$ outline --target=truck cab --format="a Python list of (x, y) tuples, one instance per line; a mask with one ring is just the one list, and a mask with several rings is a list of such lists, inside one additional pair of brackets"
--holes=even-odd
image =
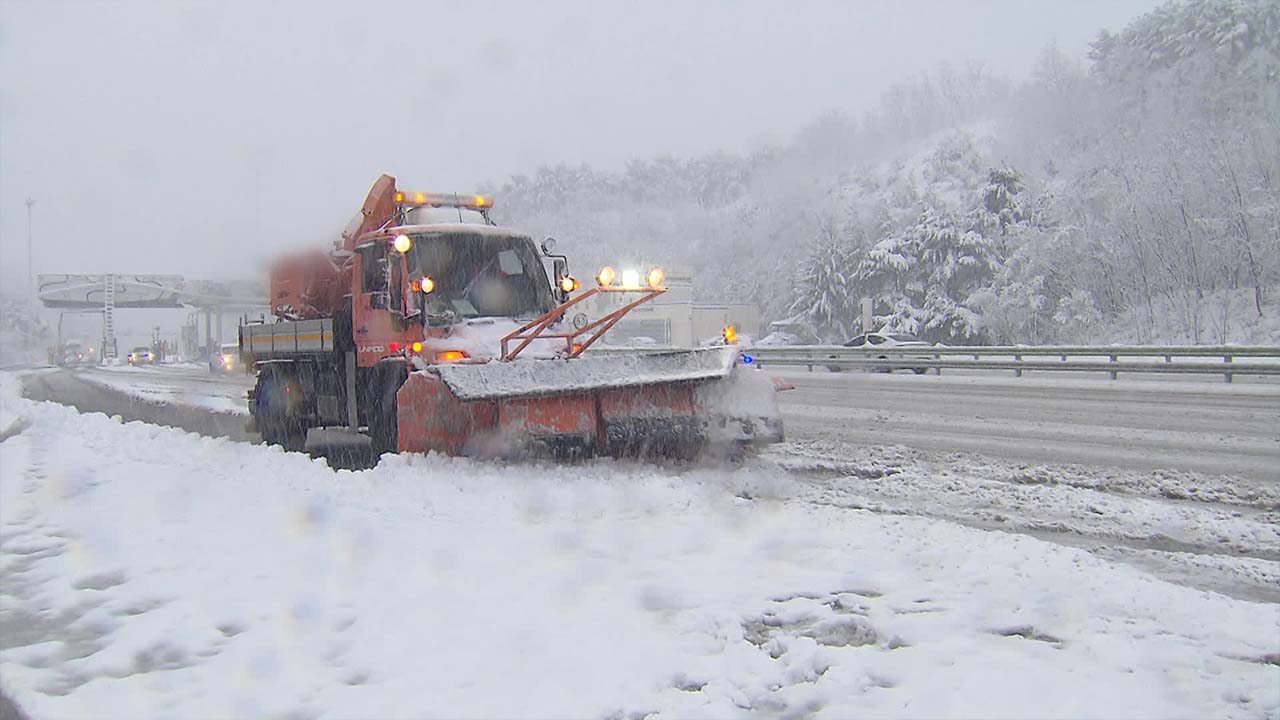
[(406, 348), (426, 363), (495, 357), (499, 347), (482, 348), (483, 340), (496, 340), (491, 329), (514, 329), (518, 324), (549, 312), (558, 302), (537, 247), (527, 235), (488, 225), (447, 223), (394, 226), (365, 240), (356, 247), (352, 300), (352, 322), (359, 362), (363, 367), (399, 352), (391, 347)]

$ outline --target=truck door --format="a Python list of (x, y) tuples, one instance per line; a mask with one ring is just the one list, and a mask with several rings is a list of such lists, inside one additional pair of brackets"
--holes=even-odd
[(357, 366), (368, 367), (376, 364), (379, 359), (391, 355), (390, 344), (398, 338), (396, 323), (392, 316), (388, 249), (386, 245), (374, 243), (357, 250), (353, 278), (357, 286), (353, 295), (353, 315), (352, 330), (357, 353)]

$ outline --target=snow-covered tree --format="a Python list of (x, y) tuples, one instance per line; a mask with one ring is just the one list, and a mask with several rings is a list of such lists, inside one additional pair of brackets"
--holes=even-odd
[(13, 297), (6, 294), (0, 296), (0, 364), (22, 364), (45, 361), (46, 352), (55, 342), (52, 331), (40, 318), (38, 305), (28, 299)]
[(842, 341), (852, 335), (858, 315), (858, 301), (850, 275), (850, 264), (847, 244), (831, 220), (827, 219), (820, 224), (817, 236), (812, 242), (796, 276), (796, 297), (789, 309), (791, 315), (803, 318), (823, 337), (837, 341)]
[[(636, 159), (619, 171), (564, 165), (537, 169), (498, 186), (497, 218), (541, 235), (555, 235), (583, 266), (644, 260), (693, 270), (700, 299), (755, 301), (768, 320), (788, 317), (798, 302), (835, 337), (858, 323), (857, 297), (875, 296), (878, 323), (950, 342), (1095, 340), (1154, 341), (1276, 341), (1280, 307), (1280, 77), (1280, 5), (1271, 0), (1184, 0), (1167, 3), (1116, 32), (1100, 33), (1087, 58), (1074, 58), (1052, 44), (1039, 55), (1017, 88), (977, 67), (945, 67), (893, 84), (876, 108), (856, 120), (834, 113), (816, 119), (790, 139), (749, 153)], [(839, 229), (840, 243), (826, 243), (822, 222)]]
[(913, 225), (878, 242), (863, 257), (856, 270), (856, 277), (874, 290), (879, 320), (888, 328), (914, 332), (932, 340), (957, 343), (978, 341), (981, 336), (981, 320), (967, 304), (970, 296), (985, 285), (995, 272), (997, 257), (995, 245), (976, 228), (966, 227), (954, 213), (925, 206)]

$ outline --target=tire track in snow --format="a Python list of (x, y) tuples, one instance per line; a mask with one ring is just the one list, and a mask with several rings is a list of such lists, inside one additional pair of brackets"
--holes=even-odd
[[(1168, 581), (1255, 601), (1280, 602), (1280, 515), (1270, 494), (1257, 498), (1254, 505), (1235, 505), (1196, 499), (1175, 499), (1164, 496), (1163, 478), (1149, 478), (1139, 473), (1108, 472), (1101, 478), (1089, 475), (1098, 471), (1078, 467), (1072, 482), (1027, 484), (1007, 479), (1050, 469), (1003, 465), (984, 458), (951, 455), (944, 460), (900, 447), (848, 448), (847, 457), (864, 456), (864, 461), (836, 459), (817, 460), (802, 447), (792, 443), (771, 454), (769, 460), (775, 461), (797, 482), (794, 501), (883, 514), (928, 517), (979, 529), (1028, 535), (1044, 541), (1080, 548), (1111, 560), (1137, 566)], [(1231, 480), (1220, 478), (1218, 490), (1230, 496)], [(1073, 475), (1068, 469), (1052, 468), (1054, 475)], [(1198, 478), (1193, 476), (1181, 480), (1193, 484)]]

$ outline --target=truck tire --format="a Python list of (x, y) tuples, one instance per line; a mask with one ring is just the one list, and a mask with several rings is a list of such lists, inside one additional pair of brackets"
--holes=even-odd
[(398, 438), (397, 393), (407, 378), (407, 371), (401, 363), (388, 364), (380, 376), (380, 391), (370, 394), (374, 399), (374, 405), (369, 409), (368, 418), (369, 433), (374, 451), (379, 454), (398, 452)]
[(257, 376), (253, 393), (254, 401), (251, 406), (252, 422), (265, 444), (277, 444), (274, 434), (275, 426), (267, 420), (271, 412), (270, 409), (275, 401), (273, 394), (275, 392), (270, 371), (261, 371)]
[(290, 386), (292, 378), (286, 372), (271, 370), (259, 374), (256, 393), (257, 403), (257, 414), (256, 421), (263, 441), (271, 445), (277, 445), (289, 451), (300, 451), (304, 450), (307, 427), (297, 415), (290, 396), (298, 390)]

